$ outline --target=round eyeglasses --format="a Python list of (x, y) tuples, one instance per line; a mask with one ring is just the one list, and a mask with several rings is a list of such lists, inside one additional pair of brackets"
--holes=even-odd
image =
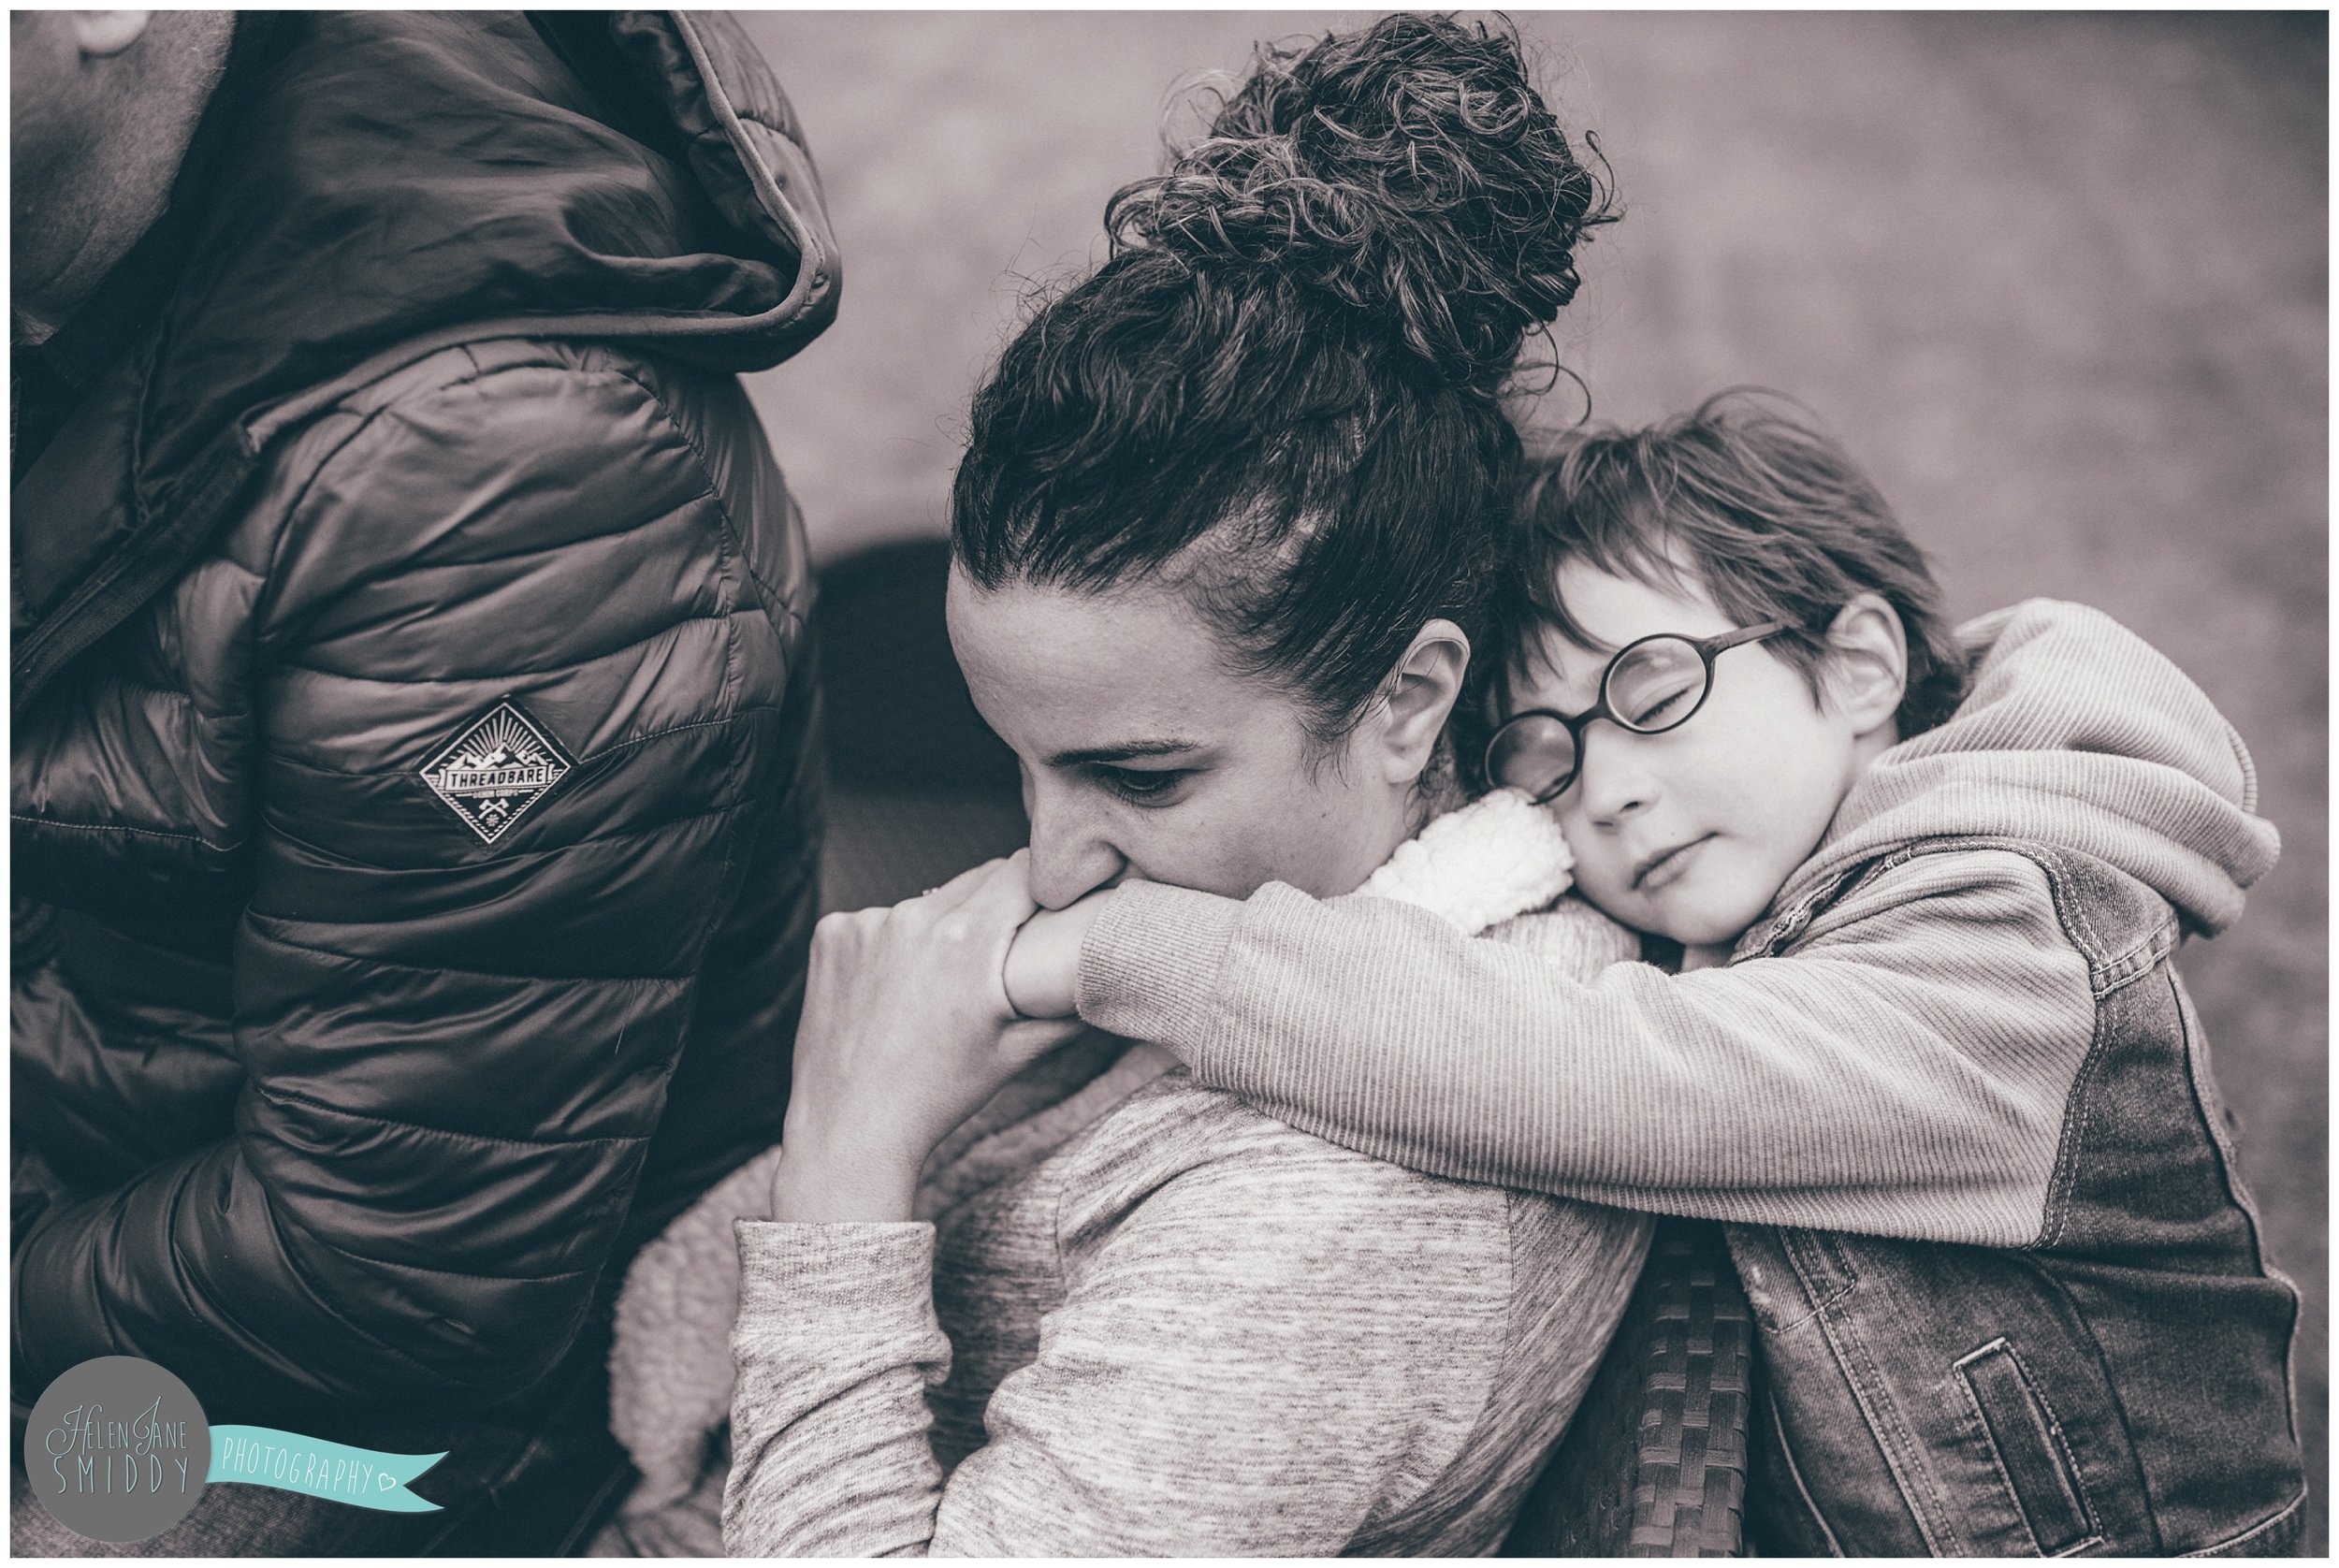
[(1584, 729), (1602, 717), (1633, 733), (1650, 735), (1675, 729), (1696, 714), (1711, 690), (1715, 657), (1722, 651), (1791, 630), (1796, 621), (1776, 620), (1703, 639), (1669, 633), (1653, 634), (1626, 645), (1609, 661), (1602, 676), (1595, 706), (1573, 717), (1551, 710), (1532, 710), (1513, 716), (1493, 733), (1486, 753), (1486, 774), (1494, 784), (1522, 790), (1541, 806), (1565, 791), (1580, 770)]

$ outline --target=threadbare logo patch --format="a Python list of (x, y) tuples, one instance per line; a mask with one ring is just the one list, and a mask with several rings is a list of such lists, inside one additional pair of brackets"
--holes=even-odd
[(573, 769), (574, 762), (550, 737), (514, 703), (506, 699), (466, 728), (462, 734), (421, 770), (424, 781), (484, 843), (491, 844)]

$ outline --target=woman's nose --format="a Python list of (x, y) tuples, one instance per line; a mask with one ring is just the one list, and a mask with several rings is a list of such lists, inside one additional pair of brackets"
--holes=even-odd
[(1035, 900), (1048, 909), (1063, 908), (1118, 877), (1127, 863), (1072, 793), (1039, 784), (1025, 790), (1026, 811), (1030, 820), (1030, 886)]

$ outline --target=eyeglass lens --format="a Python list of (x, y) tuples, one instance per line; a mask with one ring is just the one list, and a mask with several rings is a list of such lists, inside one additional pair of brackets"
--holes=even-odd
[[(1603, 696), (1607, 712), (1620, 726), (1643, 733), (1658, 733), (1681, 722), (1697, 708), (1707, 690), (1709, 666), (1696, 645), (1684, 637), (1659, 636), (1634, 645), (1620, 654), (1604, 675)], [(1573, 777), (1579, 762), (1577, 737), (1568, 724), (1551, 715), (1528, 714), (1511, 721), (1495, 734), (1489, 758), (1489, 771), (1495, 783), (1519, 789), (1541, 799), (1555, 793)]]
[(1634, 645), (1617, 660), (1605, 675), (1603, 697), (1618, 723), (1640, 733), (1656, 733), (1680, 721), (1693, 709), (1704, 693), (1708, 667), (1697, 646), (1685, 639), (1663, 635)]
[(1528, 715), (1506, 724), (1494, 738), (1488, 769), (1495, 783), (1519, 789), (1538, 798), (1564, 782), (1576, 770), (1576, 739), (1564, 722), (1547, 715)]

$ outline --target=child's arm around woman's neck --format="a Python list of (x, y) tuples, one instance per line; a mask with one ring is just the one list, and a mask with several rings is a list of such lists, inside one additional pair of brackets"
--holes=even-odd
[(2041, 1228), (2068, 1094), (2085, 1059), (2094, 1021), (2086, 964), (2059, 931), (2042, 871), (2011, 851), (1975, 850), (1922, 856), (1870, 879), (1777, 955), (1672, 975), (1650, 964), (1619, 963), (1587, 984), (1517, 947), (1464, 937), (1438, 917), (1380, 898), (1315, 899), (1274, 884), (1242, 903), (1150, 883), (1120, 887), (1102, 906), (1082, 949), (1077, 1004), (1092, 1024), (1168, 1046), (1202, 1080), (1299, 1128), (1416, 1169), (1640, 1210), (1998, 1246), (2027, 1244)]

